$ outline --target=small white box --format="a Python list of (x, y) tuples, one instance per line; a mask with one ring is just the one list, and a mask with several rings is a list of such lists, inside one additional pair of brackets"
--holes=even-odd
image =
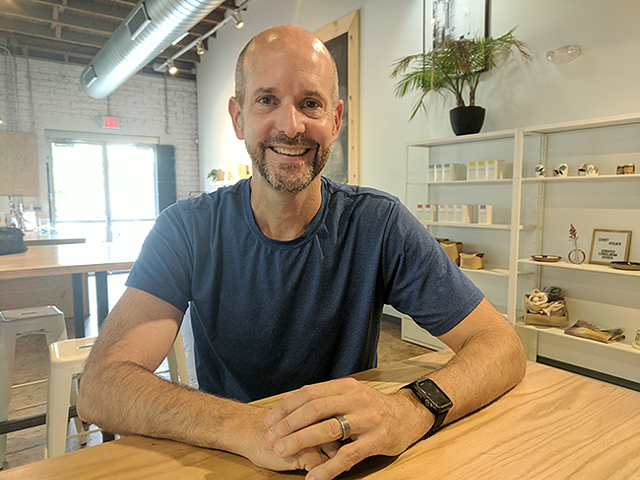
[(437, 222), (438, 216), (438, 205), (425, 205), (424, 214), (424, 220), (427, 222)]
[(478, 224), (492, 224), (492, 205), (479, 205), (478, 210)]
[(443, 180), (442, 179), (443, 168), (442, 164), (436, 164), (435, 167), (435, 171), (434, 180), (435, 182), (439, 182)]
[(471, 223), (472, 213), (472, 206), (470, 205), (462, 205), (462, 209), (461, 222), (464, 223)]
[(454, 222), (457, 223), (463, 223), (463, 205), (459, 204), (455, 204), (454, 207)]
[(428, 182), (434, 182), (435, 180), (435, 166), (433, 165), (429, 165), (428, 168)]
[(478, 223), (478, 205), (468, 205), (470, 214), (470, 222), (473, 223)]
[(450, 163), (443, 164), (442, 182), (443, 181), (451, 181), (452, 179), (452, 168)]
[(454, 223), (455, 221), (455, 212), (454, 205), (452, 204), (448, 204), (446, 210), (446, 221), (449, 223)]
[(454, 163), (452, 164), (451, 165), (451, 177), (452, 181), (456, 181), (465, 180), (466, 178), (466, 165), (458, 163)]
[(438, 222), (447, 222), (447, 205), (443, 204), (439, 204), (441, 205), (438, 205)]
[(418, 204), (416, 210), (416, 216), (421, 222), (424, 218), (424, 207), (422, 204)]
[(497, 175), (497, 161), (495, 160), (488, 160), (486, 163), (486, 179), (490, 180), (494, 180), (498, 178)]
[(473, 162), (469, 162), (467, 168), (467, 180), (476, 180), (477, 176), (477, 166), (475, 161)]
[(497, 173), (497, 178), (500, 179), (504, 179), (505, 177), (505, 168), (506, 162), (502, 160), (498, 160), (497, 163), (498, 161), (497, 168), (498, 166)]
[(486, 179), (486, 165), (485, 161), (478, 161), (477, 164), (477, 172), (476, 177), (479, 181), (480, 180)]

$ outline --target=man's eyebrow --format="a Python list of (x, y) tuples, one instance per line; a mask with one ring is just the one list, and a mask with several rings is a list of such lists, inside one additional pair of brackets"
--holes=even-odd
[(271, 87), (259, 87), (261, 88), (257, 88), (254, 92), (254, 95), (257, 96), (265, 94), (273, 94), (275, 91), (275, 89)]

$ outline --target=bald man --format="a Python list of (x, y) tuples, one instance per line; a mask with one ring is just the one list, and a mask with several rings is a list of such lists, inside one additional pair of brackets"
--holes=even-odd
[[(159, 216), (127, 281), (127, 290), (110, 314), (86, 364), (78, 404), (79, 417), (112, 432), (160, 437), (243, 455), (261, 467), (277, 470), (307, 469), (307, 479), (330, 480), (370, 455), (396, 455), (439, 428), (485, 405), (518, 383), (525, 372), (524, 350), (514, 330), (448, 258), (437, 243), (396, 198), (377, 190), (339, 184), (320, 176), (340, 127), (344, 104), (338, 99), (336, 66), (324, 45), (310, 32), (288, 24), (266, 30), (251, 40), (237, 59), (235, 96), (229, 100), (229, 112), (237, 137), (244, 141), (254, 166), (254, 177), (195, 199), (181, 200)], [(344, 376), (375, 366), (383, 304), (393, 305), (448, 345), (457, 355), (444, 367), (388, 396)], [(170, 350), (188, 305), (193, 326), (199, 391), (173, 384), (152, 374)], [(296, 389), (271, 411), (247, 404), (253, 400)]]

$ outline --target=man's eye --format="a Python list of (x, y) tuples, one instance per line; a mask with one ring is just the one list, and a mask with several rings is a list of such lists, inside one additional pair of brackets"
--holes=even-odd
[(265, 105), (270, 105), (272, 102), (271, 98), (267, 97), (263, 97), (258, 100), (258, 103)]
[(307, 100), (305, 103), (305, 107), (308, 108), (314, 109), (319, 107), (320, 106), (318, 102), (313, 100)]

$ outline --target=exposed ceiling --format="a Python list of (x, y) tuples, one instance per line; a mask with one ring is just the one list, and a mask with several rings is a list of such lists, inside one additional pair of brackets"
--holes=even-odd
[[(0, 45), (4, 45), (16, 56), (85, 66), (90, 62), (137, 3), (137, 0), (0, 0)], [(224, 19), (228, 10), (236, 10), (236, 3), (232, 0), (226, 0), (189, 31), (188, 35), (175, 44), (169, 47), (154, 60), (142, 69), (142, 73), (157, 76), (164, 76), (165, 72), (156, 72), (153, 68), (153, 63), (163, 63), (199, 37), (208, 32)], [(195, 81), (195, 66), (200, 61), (195, 46), (174, 61), (178, 71), (173, 77)], [(202, 44), (208, 50), (208, 41), (216, 41), (207, 37)]]

